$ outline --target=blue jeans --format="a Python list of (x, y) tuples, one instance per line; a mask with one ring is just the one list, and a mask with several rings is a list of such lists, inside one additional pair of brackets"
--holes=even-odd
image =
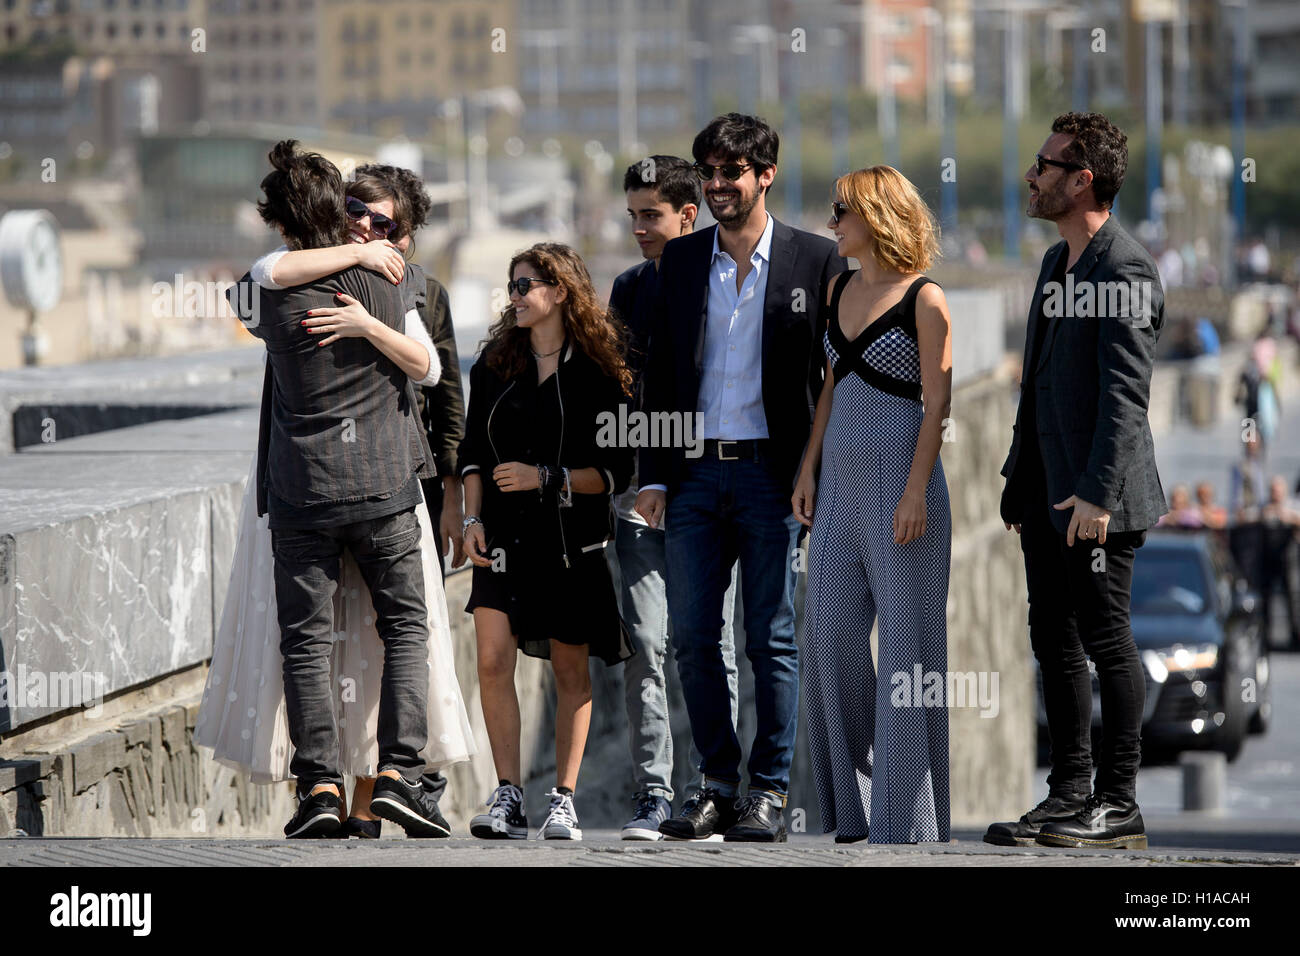
[[(637, 653), (624, 664), (625, 701), (629, 727), (629, 742), (638, 793), (653, 793), (673, 802), (673, 740), (670, 725), (670, 706), (664, 665), (671, 631), (665, 589), (666, 568), (664, 531), (620, 518), (616, 521), (615, 551), (617, 556), (621, 612)], [(738, 717), (738, 676), (733, 628), (735, 596), (734, 567), (723, 599), (721, 643), (730, 696), (732, 726)], [(690, 759), (692, 768), (701, 768), (701, 756), (693, 745)]]
[(748, 765), (750, 788), (786, 795), (797, 728), (798, 676), (794, 599), (797, 576), (793, 552), (802, 529), (792, 514), (789, 489), (781, 487), (761, 460), (718, 460), (709, 456), (688, 462), (686, 476), (667, 504), (666, 525), (667, 595), (678, 669), (695, 743), (703, 757), (702, 769), (706, 780), (739, 785), (741, 749), (729, 712), (728, 687), (721, 649), (722, 600), (731, 566), (739, 559), (745, 628), (745, 652), (751, 664), (755, 688), (756, 732)]

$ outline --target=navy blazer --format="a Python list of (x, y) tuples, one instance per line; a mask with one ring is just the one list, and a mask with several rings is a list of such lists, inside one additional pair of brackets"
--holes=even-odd
[[(1149, 391), (1156, 346), (1164, 321), (1163, 293), (1155, 263), (1143, 247), (1119, 226), (1112, 214), (1092, 238), (1072, 271), (1074, 296), (1057, 300), (1074, 308), (1050, 318), (1039, 355), (1032, 354), (1045, 288), (1069, 246), (1062, 239), (1045, 254), (1029, 314), (1022, 391), (1027, 381), (1034, 387), (1036, 431), (1047, 483), (1048, 506), (1053, 526), (1065, 534), (1072, 512), (1051, 507), (1073, 495), (1112, 512), (1108, 531), (1119, 532), (1148, 529), (1167, 511), (1157, 468), (1148, 417)], [(1001, 472), (1007, 482), (1001, 499), (1003, 521), (1021, 524), (1028, 494), (1020, 469), (1022, 401), (1017, 413), (1010, 451)], [(1118, 311), (1118, 286), (1146, 290), (1149, 308)], [(1091, 306), (1079, 298), (1086, 290), (1092, 294)]]
[[(792, 488), (811, 430), (812, 419), (824, 376), (823, 334), (826, 327), (825, 291), (829, 278), (849, 267), (830, 239), (790, 227), (774, 218), (762, 327), (762, 395), (769, 436), (766, 451), (767, 464), (782, 488)], [(696, 413), (698, 405), (715, 226), (668, 241), (659, 264), (659, 283), (653, 302), (649, 352), (644, 378), (644, 408), (648, 412)], [(639, 460), (640, 485), (664, 484), (672, 496), (685, 471), (685, 451), (681, 448), (642, 448)]]

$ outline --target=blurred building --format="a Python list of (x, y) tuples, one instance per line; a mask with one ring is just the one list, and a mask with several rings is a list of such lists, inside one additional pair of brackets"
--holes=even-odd
[(390, 0), (381, 4), (326, 0), (321, 18), (321, 40), (330, 69), (322, 73), (320, 87), (327, 127), (344, 132), (416, 139), (442, 139), (442, 120), (457, 118), (444, 107), (447, 100), (473, 91), (516, 84), (521, 42), (515, 31), (516, 3), (505, 0)]
[(321, 41), (322, 0), (207, 0), (207, 51), (203, 58), (204, 101), (202, 118), (217, 127), (255, 122), (288, 124), (313, 129), (323, 129), (326, 112), (320, 89), (323, 76), (337, 67), (337, 61), (328, 58), (328, 49)]
[(199, 54), (194, 51), (194, 29), (203, 25), (204, 0), (0, 0), (0, 140), (24, 156), (80, 160), (105, 159), (129, 144), (136, 135), (194, 119), (201, 108)]
[(526, 107), (521, 130), (536, 137), (563, 131), (598, 140), (626, 154), (693, 123), (693, 96), (708, 90), (698, 85), (692, 59), (701, 55), (701, 43), (712, 38), (697, 31), (692, 16), (694, 4), (688, 0), (518, 0), (519, 90)]

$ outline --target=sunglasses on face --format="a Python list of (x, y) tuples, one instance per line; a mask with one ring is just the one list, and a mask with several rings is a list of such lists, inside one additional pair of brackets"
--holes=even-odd
[(1043, 175), (1047, 166), (1051, 166), (1058, 167), (1063, 169), (1076, 171), (1085, 169), (1086, 167), (1079, 164), (1049, 159), (1037, 153), (1035, 161), (1035, 168), (1038, 175)]
[(382, 214), (374, 212), (360, 199), (351, 196), (346, 198), (345, 207), (348, 217), (354, 221), (359, 221), (369, 216), (371, 230), (381, 238), (387, 238), (396, 228), (396, 222)]
[(715, 171), (720, 170), (726, 179), (733, 182), (739, 179), (747, 169), (752, 168), (752, 164), (745, 164), (729, 163), (716, 166), (696, 161), (692, 166), (701, 182), (710, 182), (714, 177)]
[(833, 201), (832, 206), (831, 221), (834, 226), (838, 226), (840, 221), (841, 217), (850, 211), (848, 206), (844, 203), (839, 201)]
[(515, 290), (522, 297), (527, 295), (533, 285), (538, 284), (552, 286), (557, 285), (556, 281), (539, 278), (526, 276), (507, 282), (506, 286), (507, 294)]

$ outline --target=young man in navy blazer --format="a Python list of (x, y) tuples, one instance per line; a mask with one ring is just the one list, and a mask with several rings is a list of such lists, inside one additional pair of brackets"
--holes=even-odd
[[(679, 424), (676, 447), (643, 447), (636, 509), (653, 529), (665, 523), (668, 603), (679, 674), (704, 779), (699, 792), (659, 828), (670, 838), (776, 842), (787, 839), (783, 815), (797, 725), (798, 667), (794, 628), (795, 549), (800, 528), (789, 503), (823, 377), (821, 301), (829, 277), (847, 268), (831, 240), (786, 226), (767, 213), (765, 199), (776, 173), (779, 136), (759, 118), (733, 113), (717, 117), (695, 137), (692, 150), (707, 202), (718, 225), (667, 242), (661, 259), (644, 383), (644, 410)], [(739, 797), (741, 748), (731, 718), (728, 685), (721, 651), (722, 601), (734, 562), (739, 560), (746, 650), (754, 674), (756, 730), (748, 765), (749, 793)]]

